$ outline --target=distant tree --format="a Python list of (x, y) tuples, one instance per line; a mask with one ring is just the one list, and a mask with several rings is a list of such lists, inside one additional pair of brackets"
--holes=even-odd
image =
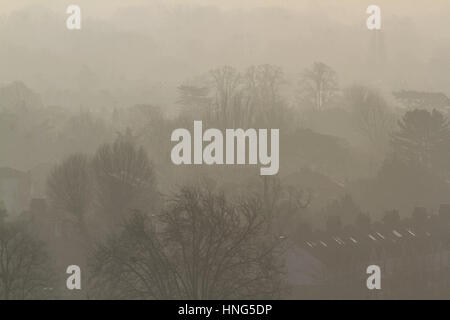
[[(167, 138), (171, 133), (173, 129), (171, 122), (164, 114), (160, 107), (144, 104), (137, 104), (127, 110), (127, 127), (131, 127), (135, 133), (135, 142), (143, 145), (146, 150), (158, 150), (158, 152), (154, 154), (152, 160), (155, 161), (159, 160), (160, 163), (164, 163), (169, 156), (170, 158), (170, 144), (167, 144)], [(198, 113), (194, 112), (192, 114), (193, 117), (198, 116)], [(189, 121), (188, 125), (192, 125), (192, 121)], [(188, 110), (187, 111), (192, 112), (192, 110)]]
[(123, 223), (133, 209), (148, 210), (154, 205), (156, 198), (155, 176), (152, 164), (143, 148), (135, 146), (134, 139), (129, 131), (125, 134), (120, 134), (112, 144), (104, 144), (97, 151), (92, 162), (95, 181), (97, 200), (102, 212), (108, 217), (109, 221), (113, 226), (117, 226)]
[(237, 70), (229, 66), (224, 66), (210, 71), (211, 83), (213, 97), (212, 98), (212, 105), (215, 116), (215, 120), (226, 124), (232, 121), (234, 110), (241, 103), (242, 85), (242, 76)]
[(40, 299), (49, 297), (50, 290), (54, 290), (49, 261), (42, 243), (33, 238), (27, 230), (26, 225), (22, 222), (8, 222), (4, 223), (0, 223), (0, 300), (17, 299)]
[(321, 62), (315, 62), (311, 68), (305, 70), (301, 73), (299, 87), (299, 95), (300, 103), (305, 104), (317, 110), (322, 110), (330, 101), (336, 93), (338, 89), (338, 81), (336, 72), (329, 66)]
[(280, 91), (281, 87), (284, 82), (284, 76), (281, 68), (273, 65), (264, 64), (252, 66), (241, 72), (230, 66), (225, 66), (211, 70), (206, 77), (197, 84), (185, 84), (178, 87), (179, 98), (177, 102), (187, 107), (182, 111), (183, 118), (190, 118), (190, 115), (183, 112), (187, 109), (191, 113), (196, 112), (196, 120), (200, 117), (213, 123), (218, 126), (241, 127), (268, 126), (271, 124), (275, 126), (285, 125), (287, 120), (292, 120)]
[(184, 187), (170, 199), (167, 208), (154, 221), (138, 216), (128, 222), (120, 235), (116, 236), (104, 245), (99, 247), (92, 265), (94, 294), (100, 291), (97, 296), (138, 299), (160, 299), (164, 298), (191, 299), (235, 299), (276, 297), (280, 291), (280, 270), (275, 258), (281, 240), (266, 234), (265, 218), (259, 201), (248, 200), (238, 204), (230, 204), (223, 195), (215, 194), (210, 191), (193, 187)]
[(393, 116), (389, 110), (388, 104), (381, 94), (377, 90), (362, 86), (353, 86), (348, 88), (344, 92), (344, 99), (349, 106), (353, 113), (356, 125), (359, 131), (370, 141), (376, 152), (384, 152), (389, 142), (389, 135), (395, 124)]
[(50, 174), (47, 181), (47, 194), (50, 201), (54, 208), (68, 214), (75, 219), (81, 231), (86, 235), (87, 231), (85, 221), (85, 217), (92, 200), (92, 192), (93, 192), (89, 161), (86, 155), (82, 154), (73, 154), (65, 159), (62, 163), (56, 166)]
[(286, 126), (286, 120), (289, 115), (285, 107), (285, 103), (281, 94), (281, 87), (284, 82), (284, 74), (280, 67), (267, 64), (262, 65), (250, 66), (243, 75), (243, 86), (244, 98), (241, 104), (241, 109), (236, 115), (236, 121), (241, 121), (241, 126), (267, 126), (271, 124), (278, 126), (282, 125)]
[(438, 111), (434, 110), (431, 112), (424, 110), (414, 109), (416, 110), (406, 112), (402, 119), (398, 122), (399, 130), (393, 134), (391, 142), (396, 156), (403, 161), (414, 164), (418, 164), (430, 169), (434, 169), (448, 173), (450, 160), (450, 133), (448, 120)]
[(63, 147), (67, 155), (68, 151), (72, 153), (77, 152), (93, 153), (99, 145), (110, 139), (112, 132), (102, 119), (88, 112), (80, 112), (70, 117), (64, 124), (60, 132), (58, 132), (58, 141)]

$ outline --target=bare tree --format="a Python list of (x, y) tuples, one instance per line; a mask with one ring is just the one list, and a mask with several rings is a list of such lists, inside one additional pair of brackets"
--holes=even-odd
[(266, 233), (266, 225), (267, 221), (263, 211), (263, 203), (258, 199), (247, 199), (237, 204), (232, 204), (228, 202), (223, 194), (215, 194), (206, 190), (185, 187), (171, 199), (171, 204), (162, 217), (166, 225), (164, 235), (171, 252), (175, 253), (174, 259), (177, 271), (184, 284), (184, 291), (187, 298), (196, 299), (235, 299), (263, 297), (272, 297), (279, 294), (278, 268), (275, 257), (276, 251), (280, 243), (278, 239)]
[(245, 124), (248, 126), (254, 126), (259, 125), (266, 126), (270, 123), (278, 127), (284, 124), (282, 122), (286, 113), (284, 109), (285, 104), (280, 92), (282, 84), (284, 83), (284, 76), (281, 68), (276, 66), (265, 64), (248, 68), (243, 77), (243, 88), (245, 96), (243, 103), (246, 107), (238, 116), (239, 119), (249, 119)]
[(81, 231), (86, 235), (87, 231), (85, 221), (85, 217), (92, 200), (92, 182), (90, 174), (90, 165), (87, 156), (83, 154), (73, 154), (65, 159), (62, 163), (56, 166), (51, 173), (47, 182), (47, 193), (50, 200), (55, 209), (69, 214), (76, 220)]
[(38, 298), (40, 299), (51, 296), (47, 293), (54, 289), (49, 266), (49, 261), (41, 243), (31, 236), (23, 222), (0, 222), (0, 299), (29, 299)]
[(315, 62), (310, 69), (305, 69), (301, 74), (299, 86), (299, 97), (300, 103), (310, 106), (319, 111), (323, 109), (330, 101), (338, 90), (338, 81), (336, 72), (329, 66), (321, 62)]
[(212, 70), (210, 73), (211, 77), (211, 84), (213, 97), (212, 101), (215, 112), (215, 120), (225, 124), (232, 122), (234, 110), (240, 104), (242, 91), (242, 75), (235, 69), (229, 66), (225, 66), (220, 68)]
[(126, 222), (121, 233), (112, 236), (103, 243), (99, 243), (89, 262), (90, 277), (89, 296), (96, 298), (129, 299), (173, 299), (181, 297), (181, 293), (176, 277), (162, 243), (158, 236), (152, 223), (146, 216), (136, 210), (134, 215)]
[(117, 226), (123, 223), (132, 210), (136, 209), (141, 210), (148, 210), (153, 206), (156, 199), (156, 195), (155, 178), (152, 164), (142, 147), (138, 148), (134, 143), (130, 131), (125, 134), (118, 136), (114, 143), (101, 146), (96, 153), (93, 160), (93, 168), (95, 179), (96, 192), (98, 204), (105, 215), (109, 217), (109, 222), (113, 226)]
[[(281, 240), (266, 234), (265, 217), (262, 211), (263, 203), (254, 199), (231, 205), (223, 195), (214, 194), (209, 191), (193, 187), (184, 187), (170, 199), (167, 207), (158, 218), (158, 223), (153, 220), (153, 226), (145, 223), (145, 219), (141, 218), (133, 219), (126, 225), (124, 233), (98, 249), (97, 256), (103, 258), (93, 260), (93, 273), (94, 287), (99, 288), (103, 282), (109, 293), (116, 293), (121, 297), (155, 299), (167, 298), (190, 299), (223, 299), (268, 298), (276, 296), (280, 293), (280, 270), (275, 258)], [(160, 233), (155, 231), (154, 224), (159, 224)]]
[(362, 86), (353, 86), (346, 89), (344, 94), (346, 102), (348, 103), (355, 117), (355, 121), (358, 129), (370, 142), (375, 149), (375, 151), (384, 153), (389, 141), (389, 135), (393, 128), (395, 123), (395, 119), (389, 109), (387, 102), (377, 90)]
[(284, 76), (280, 67), (265, 64), (249, 67), (243, 74), (231, 66), (226, 66), (210, 71), (204, 82), (200, 86), (188, 85), (179, 86), (179, 102), (189, 108), (190, 112), (198, 112), (203, 119), (210, 120), (220, 126), (249, 127), (260, 125), (267, 126), (271, 124), (279, 127), (289, 116), (285, 107), (285, 102), (280, 92), (281, 86), (284, 82)]

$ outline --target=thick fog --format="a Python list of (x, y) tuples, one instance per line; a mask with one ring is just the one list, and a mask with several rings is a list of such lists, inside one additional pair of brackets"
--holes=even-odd
[[(17, 273), (0, 269), (0, 299), (160, 299), (335, 298), (380, 299), (449, 298), (450, 162), (450, 3), (446, 0), (380, 0), (381, 30), (368, 30), (366, 9), (374, 1), (358, 0), (228, 0), (152, 1), (146, 0), (0, 1), (0, 245), (21, 248), (11, 253), (16, 262), (36, 251), (26, 266), (16, 263)], [(200, 132), (200, 149), (195, 139), (200, 120), (203, 131), (215, 128), (214, 142), (227, 138), (226, 129), (249, 129), (258, 145), (243, 138), (245, 149), (229, 162), (225, 141), (205, 158), (207, 139)], [(65, 281), (67, 265), (76, 263), (87, 276), (81, 290), (67, 290)], [(383, 292), (366, 288), (366, 267), (379, 264), (387, 289)], [(68, 30), (66, 8), (74, 2), (81, 8), (81, 30)], [(174, 157), (176, 140), (187, 132), (193, 141), (192, 152), (188, 147)], [(267, 130), (266, 144), (261, 144), (261, 130)], [(279, 149), (267, 163), (269, 143), (272, 151)], [(261, 174), (270, 166), (269, 175)]]
[(75, 34), (64, 28), (68, 1), (2, 1), (0, 38), (2, 45), (0, 82), (5, 83), (19, 79), (40, 93), (49, 104), (65, 104), (78, 105), (82, 99), (79, 91), (89, 87), (90, 91), (97, 92), (120, 104), (131, 102), (143, 102), (151, 98), (171, 109), (174, 105), (170, 95), (181, 80), (193, 77), (219, 65), (243, 66), (266, 63), (280, 65), (291, 79), (313, 60), (323, 61), (332, 66), (339, 74), (341, 83), (348, 84), (359, 81), (378, 84), (384, 88), (432, 89), (446, 92), (449, 41), (447, 20), (450, 6), (444, 1), (435, 1), (431, 7), (423, 1), (381, 1), (383, 32), (386, 60), (382, 70), (370, 67), (369, 59), (371, 35), (365, 25), (368, 1), (257, 1), (244, 2), (194, 1), (79, 1), (83, 9), (83, 29)]

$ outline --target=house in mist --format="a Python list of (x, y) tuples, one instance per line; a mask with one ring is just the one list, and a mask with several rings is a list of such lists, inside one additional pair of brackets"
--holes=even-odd
[(290, 299), (309, 299), (320, 295), (321, 285), (321, 276), (326, 270), (326, 265), (316, 257), (308, 250), (292, 243), (283, 255), (283, 260), (285, 267), (285, 277), (288, 286), (284, 297)]
[[(450, 225), (450, 205), (441, 205), (438, 214), (428, 214), (425, 208), (415, 208), (411, 216), (404, 219), (389, 219), (364, 225), (348, 225), (337, 230), (316, 231), (301, 241), (301, 247), (323, 264), (324, 270), (314, 283), (312, 292), (323, 298), (351, 298), (358, 299), (362, 298), (377, 299), (408, 297), (412, 298), (435, 297), (441, 297), (450, 292), (450, 239), (448, 232)], [(382, 290), (367, 290), (366, 281), (368, 277), (366, 270), (369, 265), (377, 265), (381, 268)]]
[(30, 174), (21, 171), (6, 167), (0, 167), (0, 201), (3, 202), (10, 217), (16, 216), (28, 208), (31, 196), (31, 179)]
[(393, 92), (394, 98), (407, 109), (424, 109), (430, 111), (434, 109), (445, 112), (449, 111), (450, 105), (450, 100), (444, 93), (440, 92), (427, 92), (408, 90), (402, 90), (400, 91)]

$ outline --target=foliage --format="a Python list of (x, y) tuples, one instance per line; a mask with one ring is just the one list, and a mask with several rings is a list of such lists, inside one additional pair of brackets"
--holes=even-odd
[(392, 135), (392, 144), (396, 156), (403, 161), (410, 164), (420, 165), (426, 168), (448, 173), (450, 160), (450, 133), (448, 121), (443, 114), (436, 110), (430, 111), (416, 109), (407, 112), (399, 122), (399, 130)]

